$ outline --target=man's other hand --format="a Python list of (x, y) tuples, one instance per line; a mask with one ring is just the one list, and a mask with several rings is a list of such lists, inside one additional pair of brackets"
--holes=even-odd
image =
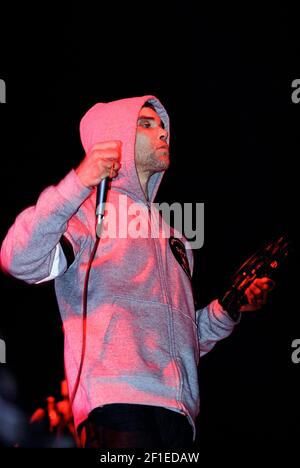
[(265, 305), (268, 299), (268, 296), (271, 290), (274, 288), (275, 284), (272, 280), (266, 277), (261, 278), (256, 278), (245, 291), (246, 298), (247, 296), (248, 303), (242, 306), (239, 310), (241, 312), (250, 311), (254, 311), (259, 309)]

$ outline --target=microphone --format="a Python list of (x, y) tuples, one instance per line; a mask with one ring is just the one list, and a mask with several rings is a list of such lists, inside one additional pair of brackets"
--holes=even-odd
[(96, 215), (97, 219), (96, 228), (96, 234), (97, 238), (100, 238), (101, 236), (103, 221), (105, 208), (105, 204), (107, 196), (108, 187), (109, 181), (109, 177), (105, 177), (105, 178), (101, 180), (97, 187), (96, 198)]

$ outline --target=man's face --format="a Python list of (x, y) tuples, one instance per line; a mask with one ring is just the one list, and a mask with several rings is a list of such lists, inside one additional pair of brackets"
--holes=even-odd
[(136, 136), (135, 151), (135, 161), (138, 172), (149, 176), (156, 172), (165, 171), (169, 166), (169, 149), (167, 139), (168, 134), (164, 127), (163, 123), (155, 110), (144, 106), (140, 111), (138, 119)]

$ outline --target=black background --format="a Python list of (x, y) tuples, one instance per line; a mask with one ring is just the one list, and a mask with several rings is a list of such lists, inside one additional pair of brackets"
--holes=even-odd
[[(292, 80), (300, 78), (299, 55), (300, 49), (299, 16), (293, 4), (275, 2), (258, 6), (251, 2), (234, 5), (202, 4), (198, 2), (99, 2), (95, 5), (87, 4), (65, 8), (50, 3), (35, 7), (23, 6), (2, 13), (0, 77), (6, 81), (8, 103), (0, 105), (1, 197), (1, 241), (19, 212), (35, 202), (40, 191), (48, 185), (56, 183), (84, 157), (78, 133), (79, 120), (93, 103), (146, 94), (155, 94), (168, 110), (171, 120), (171, 166), (160, 189), (157, 201), (205, 202), (205, 239), (203, 248), (195, 252), (194, 282), (199, 303), (204, 306), (217, 295), (227, 279), (245, 259), (274, 235), (287, 231), (296, 241), (299, 137), (300, 106), (291, 102)], [(298, 301), (298, 276), (296, 254), (282, 275), (270, 302), (261, 312), (244, 314), (242, 321), (231, 337), (218, 344), (212, 352), (200, 361), (201, 412), (198, 421), (198, 444), (208, 441), (282, 442), (295, 440), (299, 434), (299, 365), (291, 363), (292, 341), (300, 337)], [(50, 394), (57, 395), (63, 374), (63, 340), (61, 324), (52, 284), (30, 286), (1, 274), (1, 304), (0, 329), (7, 346), (7, 363), (0, 369), (13, 377), (17, 391), (9, 397), (27, 416)]]

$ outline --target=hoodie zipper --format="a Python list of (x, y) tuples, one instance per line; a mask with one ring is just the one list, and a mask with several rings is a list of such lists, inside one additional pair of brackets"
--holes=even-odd
[[(175, 338), (174, 327), (173, 314), (171, 304), (169, 298), (168, 291), (167, 282), (164, 271), (163, 265), (163, 261), (161, 252), (160, 241), (151, 236), (151, 241), (152, 239), (154, 245), (156, 256), (161, 285), (163, 293), (168, 309), (170, 324), (170, 337), (171, 341), (170, 346), (170, 351), (174, 364), (175, 373), (177, 377), (179, 384), (179, 398), (176, 397), (177, 403), (183, 413), (183, 405), (181, 404), (182, 384), (182, 378), (180, 370), (177, 361), (176, 353), (175, 348)], [(147, 201), (146, 205), (148, 210), (148, 223), (149, 229), (151, 234), (151, 204)]]
[[(148, 224), (149, 230), (154, 247), (156, 257), (158, 266), (159, 277), (164, 299), (168, 308), (170, 328), (170, 341), (171, 339), (170, 348), (170, 353), (174, 363), (174, 368), (179, 384), (179, 388), (176, 399), (179, 409), (185, 414), (184, 408), (181, 402), (182, 388), (182, 378), (180, 370), (178, 365), (177, 360), (175, 349), (175, 341), (174, 326), (172, 316), (172, 310), (169, 298), (167, 291), (167, 282), (165, 276), (163, 266), (162, 268), (163, 263), (159, 241), (152, 237), (151, 228), (151, 203), (146, 199), (144, 201), (137, 197), (130, 195), (131, 199), (146, 206), (148, 213)], [(126, 194), (127, 198), (129, 196), (126, 192), (120, 189), (116, 190), (120, 192)]]

